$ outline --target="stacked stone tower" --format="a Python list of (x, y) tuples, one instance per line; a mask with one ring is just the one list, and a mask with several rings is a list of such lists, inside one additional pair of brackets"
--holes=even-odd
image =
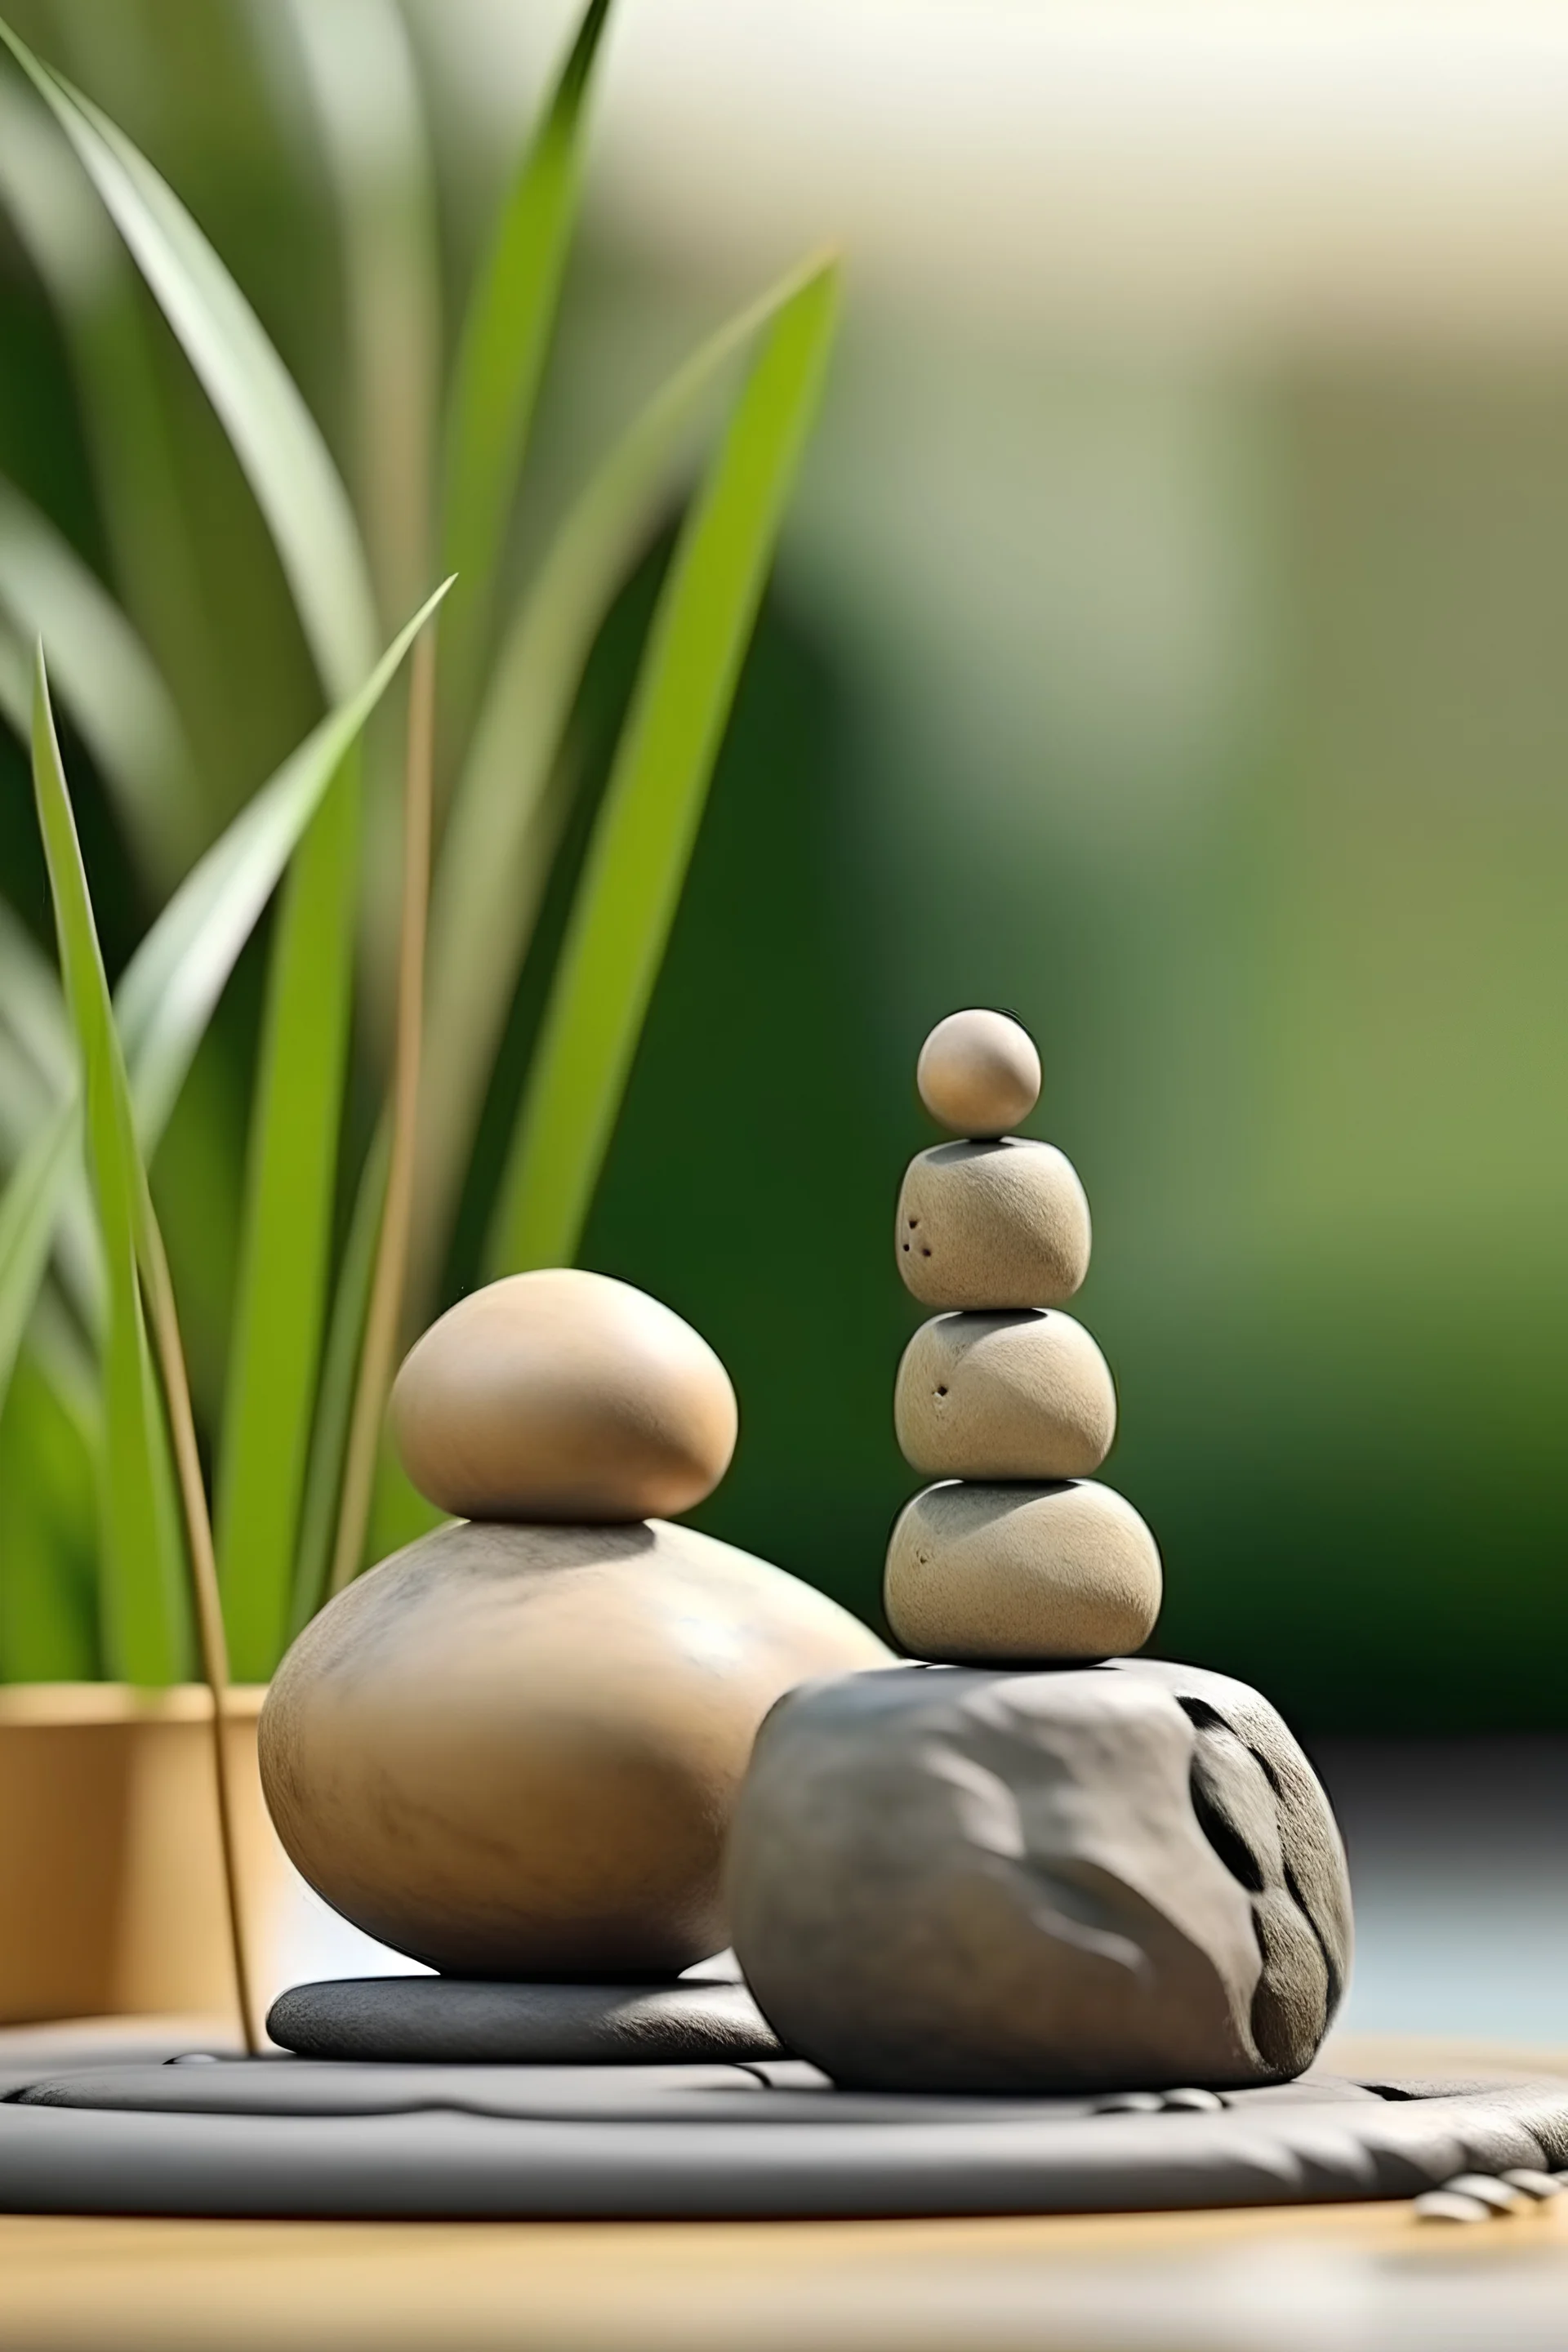
[(1008, 1133), (1038, 1099), (1040, 1063), (1026, 1032), (1004, 1014), (967, 1010), (939, 1024), (919, 1058), (924, 1105), (955, 1136), (911, 1162), (897, 1206), (896, 1259), (910, 1291), (934, 1313), (910, 1340), (896, 1377), (896, 1432), (910, 1465), (935, 1479), (900, 1515), (888, 1551), (885, 1599), (891, 1627), (919, 1663), (817, 1682), (782, 1699), (762, 1727), (732, 1825), (727, 1876), (734, 1948), (759, 2006), (784, 2042), (841, 2083), (880, 2091), (1131, 2094), (1140, 2106), (1217, 2107), (1219, 2091), (1289, 2078), (1310, 2064), (1343, 1990), (1352, 1937), (1349, 1879), (1332, 1812), (1300, 1749), (1267, 1698), (1225, 1675), (1136, 1656), (1158, 1615), (1163, 1577), (1153, 1537), (1125, 1500), (1093, 1477), (1115, 1435), (1115, 1390), (1089, 1333), (1062, 1310), (1088, 1272), (1090, 1220), (1082, 1185), (1058, 1150)]
[(1159, 1553), (1147, 1526), (1122, 1496), (1093, 1479), (1116, 1435), (1116, 1396), (1110, 1372), (1094, 1339), (1063, 1307), (1087, 1275), (1090, 1246), (1089, 1207), (1074, 1167), (1056, 1147), (1006, 1132), (1034, 1108), (1042, 1081), (1037, 1052), (1020, 1024), (998, 1012), (970, 1010), (949, 1015), (929, 1035), (916, 1074), (925, 1108), (959, 1139), (920, 1153), (907, 1171), (897, 1208), (896, 1258), (908, 1290), (937, 1313), (913, 1335), (896, 1376), (895, 1424), (900, 1449), (913, 1468), (940, 1481), (915, 1496), (895, 1524), (888, 1555), (884, 1604), (895, 1633), (917, 1655), (957, 1663), (1048, 1664), (1101, 1658), (1137, 1650), (1152, 1632), (1163, 1590)]

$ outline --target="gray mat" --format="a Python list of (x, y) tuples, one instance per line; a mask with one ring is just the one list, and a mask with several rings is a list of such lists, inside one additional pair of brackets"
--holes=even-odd
[(430, 1975), (329, 1980), (298, 1985), (277, 1999), (267, 2021), (271, 2040), (300, 2055), (325, 2059), (406, 2063), (563, 2064), (729, 2063), (779, 2056), (782, 2048), (743, 1985), (734, 1981), (690, 1978), (660, 1985), (478, 1981)]
[(1406, 2197), (1461, 2172), (1568, 2166), (1568, 2082), (1363, 2085), (1322, 2077), (1190, 2107), (1180, 2092), (1163, 2095), (1155, 2112), (1127, 2112), (1114, 2102), (938, 2099), (837, 2093), (798, 2063), (723, 2067), (453, 2068), (328, 2065), (285, 2059), (83, 2069), (36, 2079), (0, 2103), (0, 2210), (277, 2216), (877, 2216), (1184, 2209)]

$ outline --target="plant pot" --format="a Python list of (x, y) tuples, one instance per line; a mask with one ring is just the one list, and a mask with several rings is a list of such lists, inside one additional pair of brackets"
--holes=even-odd
[[(237, 2013), (211, 1746), (211, 1697), (202, 1685), (143, 1694), (111, 1683), (0, 1685), (0, 2023), (160, 2012), (226, 2020)], [(264, 1808), (256, 1760), (256, 1724), (265, 1689), (245, 1685), (233, 1690), (227, 1738), (237, 1802), (247, 1952), (256, 1981), (265, 1977), (272, 1925), (290, 1876)]]

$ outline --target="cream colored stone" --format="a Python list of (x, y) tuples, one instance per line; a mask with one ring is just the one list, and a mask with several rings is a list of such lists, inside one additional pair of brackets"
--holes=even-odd
[(441, 1970), (497, 1978), (597, 1976), (613, 1979), (678, 1970), (727, 1944), (720, 1874), (729, 1820), (760, 1722), (776, 1699), (801, 1680), (890, 1664), (885, 1646), (845, 1610), (783, 1571), (689, 1528), (659, 1523), (635, 1527), (451, 1526), (420, 1540), (350, 1585), (301, 1633), (274, 1679), (259, 1727), (262, 1782), (281, 1840), (298, 1868), (331, 1906), (368, 1932)]
[(896, 1434), (905, 1457), (916, 1470), (929, 1476), (980, 1480), (1057, 1480), (1089, 1476), (1103, 1463), (1116, 1433), (1116, 1396), (1110, 1368), (1089, 1332), (1066, 1313), (1028, 1311), (944, 1314), (923, 1324), (909, 1343), (898, 1370), (894, 1404)]
[(715, 1487), (731, 1461), (739, 1424), (734, 1391), (720, 1359), (694, 1329), (659, 1302), (619, 1280), (576, 1269), (552, 1269), (510, 1276), (467, 1296), (438, 1319), (410, 1349), (392, 1390), (391, 1423), (399, 1454), (413, 1484), (437, 1507), (458, 1517), (518, 1522), (630, 1522), (687, 1511)]
[(1000, 1140), (951, 1142), (928, 1150), (910, 1163), (897, 1209), (896, 1256), (906, 1287), (923, 1304), (937, 1308), (998, 1309), (1059, 1307), (1079, 1289), (1088, 1270), (1090, 1248), (1090, 1211), (1081, 1183), (1067, 1157), (1050, 1144), (1010, 1137)]
[(1028, 1115), (1038, 1099), (1041, 1084), (1040, 1058), (1032, 1039), (1018, 1023), (999, 1012), (976, 1008), (954, 1013), (939, 1023), (927, 1037), (917, 1065), (917, 1086), (922, 1103), (932, 1118), (959, 1135), (973, 1138), (998, 1138)]
[(1140, 1647), (1154, 1628), (1162, 1596), (1162, 1567), (1152, 1535), (1136, 1511), (1116, 1492), (1093, 1481), (1047, 1486), (938, 1484), (914, 1497), (900, 1517), (889, 1542), (883, 1599), (895, 1635), (915, 1655), (957, 1663), (1053, 1663), (1122, 1655)]

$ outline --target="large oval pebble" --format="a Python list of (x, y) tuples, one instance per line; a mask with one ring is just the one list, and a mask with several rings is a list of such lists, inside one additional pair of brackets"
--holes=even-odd
[(899, 1640), (916, 1656), (955, 1663), (1045, 1664), (1104, 1658), (1137, 1650), (1153, 1630), (1162, 1598), (1162, 1568), (1153, 1536), (1134, 1508), (1111, 1488), (1089, 1480), (1034, 1486), (943, 1483), (912, 1498), (894, 1526), (887, 1559), (884, 1599), (888, 1618)]
[(463, 1297), (426, 1332), (405, 1359), (392, 1392), (391, 1421), (397, 1449), (411, 1482), (440, 1509), (461, 1517), (521, 1522), (627, 1522), (683, 1513), (712, 1490), (730, 1464), (739, 1425), (735, 1396), (724, 1367), (702, 1338), (669, 1308), (627, 1284), (580, 1269), (550, 1269), (507, 1277)]
[(1079, 1289), (1088, 1270), (1090, 1244), (1089, 1208), (1082, 1185), (1068, 1159), (1051, 1144), (1008, 1137), (994, 1141), (947, 1143), (916, 1156), (906, 1172), (897, 1212), (896, 1255), (905, 1286), (921, 1304), (939, 1308), (1038, 1308), (1062, 1305)]
[(617, 1981), (682, 1969), (728, 1942), (720, 1877), (729, 1820), (759, 1724), (776, 1699), (802, 1680), (890, 1664), (882, 1643), (839, 1605), (778, 1569), (684, 1526), (458, 1526), (435, 1531), (352, 1583), (300, 1635), (271, 1684), (258, 1730), (262, 1784), (280, 1839), (298, 1869), (332, 1907), (373, 1936), (449, 1974), (494, 1979), (597, 1978)]
[(980, 1480), (1052, 1480), (1087, 1477), (1104, 1462), (1116, 1431), (1116, 1398), (1112, 1378), (1101, 1351), (1085, 1328), (1064, 1312), (952, 1312), (921, 1325), (906, 1349), (897, 1375), (894, 1409), (897, 1441), (911, 1466), (929, 1476)]

